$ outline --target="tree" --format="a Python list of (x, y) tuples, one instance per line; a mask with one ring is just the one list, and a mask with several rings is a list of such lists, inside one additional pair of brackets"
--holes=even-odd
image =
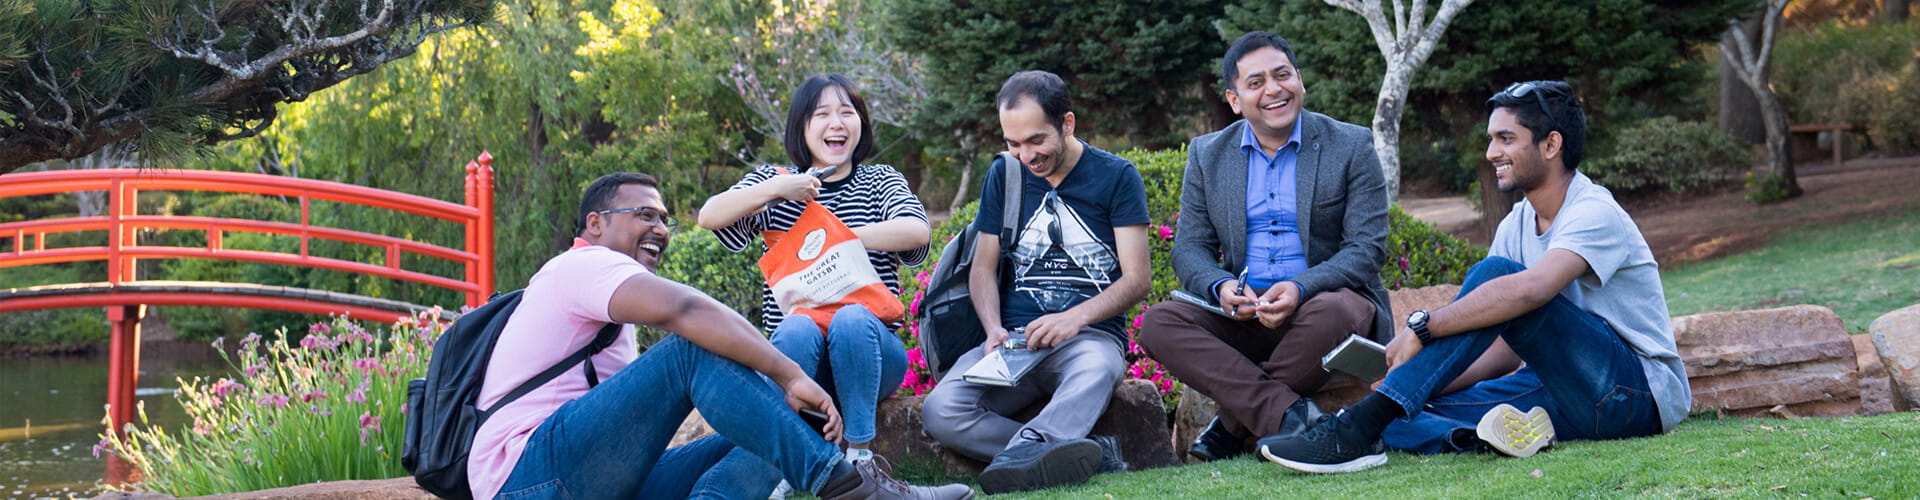
[(147, 159), (170, 157), (217, 142), (256, 135), (274, 122), (281, 102), (299, 102), (314, 93), (413, 53), (427, 35), (480, 22), (492, 8), (488, 0), (380, 0), (296, 2), (240, 2), (205, 0), (58, 2), (0, 1), (0, 71), (0, 174), (37, 161), (80, 158), (106, 145), (132, 139)]
[[(760, 21), (755, 26), (736, 29), (731, 56), (737, 61), (730, 69), (728, 80), (755, 117), (751, 127), (774, 143), (783, 140), (788, 103), (784, 102), (794, 87), (815, 74), (840, 73), (857, 85), (868, 105), (876, 130), (883, 125), (900, 130), (899, 135), (886, 143), (876, 142), (874, 156), (880, 156), (899, 143), (915, 137), (908, 122), (928, 95), (920, 57), (892, 50), (880, 40), (870, 18), (846, 15), (866, 8), (865, 2), (803, 0)], [(777, 163), (748, 151), (752, 163)]]
[(1399, 123), (1414, 73), (1423, 65), (1455, 16), (1474, 0), (1444, 0), (1430, 23), (1425, 22), (1426, 11), (1425, 0), (1414, 0), (1410, 7), (1398, 0), (1394, 1), (1394, 17), (1389, 20), (1379, 0), (1324, 0), (1329, 4), (1360, 14), (1367, 21), (1379, 50), (1388, 64), (1379, 92), (1372, 124), (1375, 151), (1384, 174), (1389, 202), (1397, 200), (1400, 186)]
[[(883, 41), (923, 58), (928, 97), (911, 121), (912, 128), (922, 131), (932, 153), (959, 157), (963, 163), (1001, 141), (993, 99), (1006, 78), (1021, 70), (1040, 69), (1058, 73), (1069, 85), (1081, 137), (1127, 142), (1105, 146), (1175, 147), (1196, 132), (1189, 118), (1203, 111), (1202, 99), (1216, 99), (1217, 61), (1225, 46), (1218, 43), (1212, 20), (1219, 17), (1225, 0), (1177, 0), (1062, 2), (889, 0), (883, 15)], [(964, 205), (968, 198), (964, 185), (954, 201)]]
[(1786, 109), (1780, 98), (1772, 89), (1768, 82), (1768, 72), (1777, 29), (1781, 15), (1790, 0), (1769, 0), (1760, 14), (1763, 24), (1762, 32), (1758, 44), (1742, 29), (1743, 19), (1728, 19), (1726, 38), (1720, 44), (1720, 51), (1727, 65), (1753, 94), (1758, 101), (1766, 131), (1768, 158), (1765, 169), (1755, 174), (1749, 183), (1750, 191), (1749, 197), (1762, 201), (1777, 201), (1801, 195), (1794, 170)]

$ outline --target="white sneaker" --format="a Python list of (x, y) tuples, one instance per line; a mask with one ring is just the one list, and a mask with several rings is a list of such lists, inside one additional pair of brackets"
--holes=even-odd
[(1502, 403), (1483, 416), (1476, 427), (1477, 436), (1503, 454), (1515, 457), (1529, 457), (1551, 444), (1555, 436), (1554, 428), (1545, 409), (1539, 406), (1523, 413), (1511, 405)]
[(871, 461), (875, 455), (870, 449), (865, 449), (849, 448), (844, 453), (846, 462), (850, 464), (855, 464), (861, 461)]
[(788, 481), (782, 480), (768, 497), (768, 500), (785, 500), (793, 493), (793, 489)]

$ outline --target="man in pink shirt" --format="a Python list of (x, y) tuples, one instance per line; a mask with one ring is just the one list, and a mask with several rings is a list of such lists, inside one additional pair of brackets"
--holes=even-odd
[[(475, 498), (672, 498), (729, 495), (734, 478), (708, 477), (707, 469), (737, 445), (773, 462), (790, 483), (826, 499), (855, 498), (965, 499), (973, 496), (967, 486), (917, 487), (894, 480), (870, 461), (849, 465), (834, 442), (840, 438), (841, 421), (832, 399), (793, 362), (777, 351), (744, 317), (696, 289), (652, 274), (674, 226), (652, 176), (622, 172), (597, 179), (584, 193), (573, 248), (551, 259), (530, 279), (521, 303), (500, 335), (477, 407), (490, 407), (512, 389), (588, 344), (607, 323), (643, 324), (674, 333), (639, 356), (630, 329), (591, 360), (601, 384), (591, 387), (583, 371), (569, 371), (498, 410), (476, 431), (467, 472)], [(666, 446), (684, 417), (696, 406), (718, 434), (668, 451)], [(802, 408), (828, 414), (825, 440), (798, 416)]]

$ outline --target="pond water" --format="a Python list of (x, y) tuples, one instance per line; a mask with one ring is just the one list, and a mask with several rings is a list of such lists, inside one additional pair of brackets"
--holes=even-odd
[[(0, 445), (0, 499), (20, 499), (90, 497), (98, 493), (106, 462), (92, 455), (92, 448), (100, 439), (107, 389), (108, 363), (103, 355), (0, 359)], [(215, 376), (228, 371), (226, 363), (205, 343), (151, 343), (143, 347), (137, 398), (143, 402), (152, 424), (174, 426), (188, 419), (172, 396), (176, 377)]]

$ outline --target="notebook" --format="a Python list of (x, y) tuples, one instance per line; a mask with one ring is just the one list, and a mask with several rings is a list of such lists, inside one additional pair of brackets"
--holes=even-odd
[(1019, 332), (1011, 332), (1013, 336), (1000, 348), (989, 353), (963, 374), (963, 380), (974, 383), (1006, 387), (1012, 387), (1054, 349), (1030, 350), (1026, 348), (1025, 339)]
[(1373, 380), (1383, 377), (1388, 371), (1385, 347), (1357, 334), (1351, 334), (1348, 338), (1322, 357), (1321, 361), (1323, 369), (1330, 372), (1339, 371), (1367, 380)]

